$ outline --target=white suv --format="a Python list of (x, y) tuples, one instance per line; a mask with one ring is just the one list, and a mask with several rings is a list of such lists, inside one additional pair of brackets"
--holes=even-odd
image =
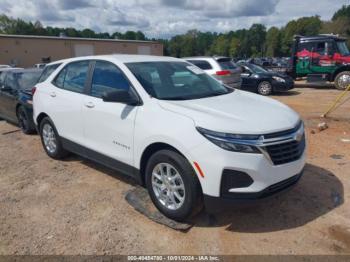
[(227, 57), (213, 56), (215, 57), (188, 57), (183, 59), (195, 65), (224, 84), (230, 87), (235, 88), (241, 88), (242, 81), (241, 76), (242, 71), (241, 67), (237, 65), (233, 62), (231, 58)]
[(300, 177), (305, 163), (305, 140), (303, 124), (298, 115), (288, 107), (274, 100), (245, 92), (228, 88), (195, 66), (177, 58), (130, 55), (110, 55), (108, 56), (82, 57), (60, 61), (47, 66), (57, 68), (44, 82), (37, 84), (34, 93), (34, 117), (45, 150), (50, 157), (57, 159), (64, 157), (69, 151), (101, 163), (124, 174), (137, 178), (140, 183), (146, 185), (152, 200), (158, 209), (171, 219), (182, 220), (202, 209), (203, 202), (207, 208), (212, 209), (226, 202), (257, 199), (271, 195), (296, 183)]

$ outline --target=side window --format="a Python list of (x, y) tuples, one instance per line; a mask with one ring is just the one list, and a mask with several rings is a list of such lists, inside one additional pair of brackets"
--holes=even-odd
[(6, 74), (5, 72), (0, 72), (0, 87), (1, 87), (5, 84)]
[(5, 86), (12, 89), (13, 91), (13, 89), (17, 89), (16, 80), (14, 76), (14, 74), (10, 73), (8, 74), (7, 75), (5, 83)]
[(45, 67), (38, 81), (38, 83), (44, 82), (61, 64), (53, 64), (55, 65), (50, 65)]
[(313, 44), (315, 43), (309, 42), (303, 42), (305, 43), (300, 43), (298, 49), (299, 52), (307, 50), (305, 51), (307, 51), (311, 52), (313, 47), (315, 46)]
[(334, 55), (336, 51), (335, 42), (331, 41), (330, 42), (326, 42), (326, 51), (327, 55), (331, 55), (332, 56)]
[(320, 42), (316, 43), (316, 45), (315, 52), (320, 53), (318, 54), (325, 55), (326, 53), (326, 43), (324, 42)]
[(55, 79), (53, 83), (58, 87), (66, 90), (79, 93), (83, 93), (84, 92), (85, 84), (86, 81), (89, 68), (89, 61), (82, 61), (78, 62), (74, 62), (69, 64), (63, 69), (62, 70)]
[(111, 63), (107, 62), (100, 61), (96, 61), (95, 67), (92, 80), (91, 91), (92, 96), (100, 98), (104, 92), (107, 92), (119, 90), (129, 90), (130, 86), (129, 82), (120, 69)]
[(211, 70), (212, 68), (212, 67), (209, 62), (208, 62), (204, 60), (187, 60), (191, 63), (195, 65), (201, 69), (204, 70)]
[(53, 82), (54, 85), (60, 88), (64, 88), (64, 82), (67, 70), (67, 66), (66, 68), (62, 69), (59, 74), (58, 74)]

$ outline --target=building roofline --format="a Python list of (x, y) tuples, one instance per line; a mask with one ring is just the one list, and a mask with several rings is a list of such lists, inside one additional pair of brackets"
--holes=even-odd
[(115, 42), (134, 43), (147, 43), (162, 44), (160, 43), (155, 41), (137, 40), (132, 40), (116, 39), (112, 39), (94, 38), (90, 38), (70, 37), (65, 37), (50, 36), (30, 35), (16, 35), (4, 34), (0, 34), (0, 38), (16, 38), (35, 39), (40, 39), (59, 40), (63, 40), (67, 41), (71, 40), (86, 41), (92, 41), (111, 42)]

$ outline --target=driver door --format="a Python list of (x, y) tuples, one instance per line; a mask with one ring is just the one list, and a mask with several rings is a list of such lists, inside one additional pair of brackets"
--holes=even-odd
[(131, 85), (127, 78), (119, 68), (113, 63), (105, 61), (96, 61), (93, 67), (93, 71), (91, 81), (89, 95), (84, 98), (82, 111), (83, 117), (86, 146), (89, 149), (87, 153), (96, 160), (113, 166), (113, 168), (123, 171), (128, 170), (129, 166), (133, 165), (133, 143), (135, 118), (137, 113), (138, 107), (126, 105), (121, 103), (108, 102), (104, 102), (101, 97), (104, 92), (113, 91), (120, 89), (133, 91)]

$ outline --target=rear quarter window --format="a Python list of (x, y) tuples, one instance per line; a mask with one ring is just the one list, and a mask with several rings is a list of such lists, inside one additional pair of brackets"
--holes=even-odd
[(213, 69), (209, 62), (208, 62), (204, 60), (186, 60), (189, 62), (195, 65), (201, 69), (204, 70), (209, 70)]
[(87, 79), (87, 75), (89, 70), (89, 66), (90, 62), (88, 61), (75, 61), (77, 62), (72, 62), (66, 65), (60, 72), (56, 77), (52, 83), (57, 87), (58, 87), (65, 90), (74, 92), (79, 93), (83, 93), (85, 88), (85, 84)]
[(45, 67), (38, 81), (38, 83), (44, 82), (61, 64), (55, 64), (53, 65), (49, 65)]

